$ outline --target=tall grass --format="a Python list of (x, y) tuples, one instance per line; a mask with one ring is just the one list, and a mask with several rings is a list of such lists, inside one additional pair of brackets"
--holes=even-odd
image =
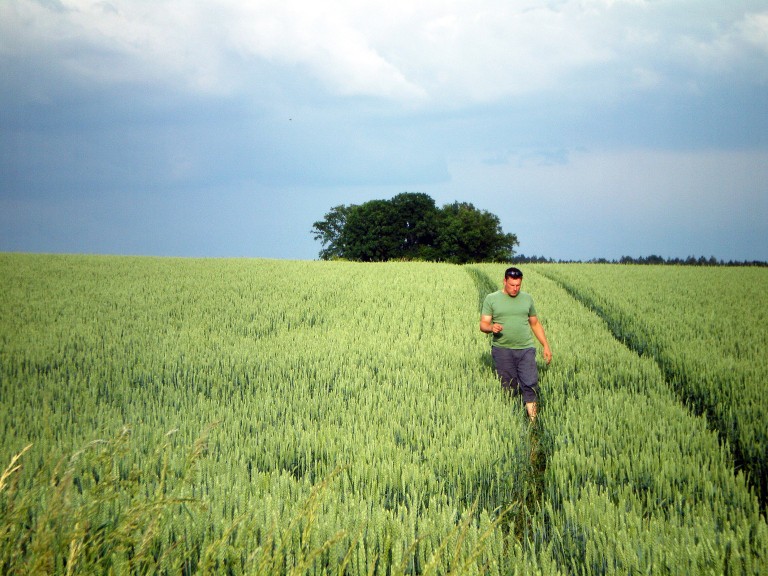
[[(261, 562), (307, 573), (390, 573), (401, 565), (406, 572), (462, 570), (474, 574), (526, 565), (513, 522), (527, 496), (530, 465), (526, 423), (501, 397), (476, 328), (476, 287), (460, 266), (403, 263), (371, 266), (337, 263), (4, 255), (0, 259), (3, 286), (0, 315), (1, 452), (8, 461), (24, 444), (33, 443), (18, 474), (18, 493), (31, 493), (52, 471), (51, 461), (125, 426), (131, 428), (131, 446), (114, 465), (117, 477), (145, 499), (142, 510), (148, 509), (161, 484), (165, 495), (188, 500), (154, 516), (157, 538), (146, 544), (162, 571), (200, 572), (207, 566), (250, 574)], [(208, 435), (209, 454), (188, 472), (183, 451), (209, 422), (220, 422)], [(320, 505), (312, 509), (311, 523), (300, 505), (331, 476)], [(126, 496), (112, 504), (123, 514), (133, 501)], [(45, 508), (29, 508), (34, 518), (45, 516)], [(87, 489), (86, 473), (75, 477)], [(162, 456), (152, 446), (168, 446)]]
[(764, 391), (764, 384), (768, 378), (768, 364), (764, 360), (768, 347), (768, 270), (755, 268), (703, 268), (640, 266), (573, 265), (543, 267), (543, 271), (600, 314), (617, 337), (638, 353), (654, 358), (679, 397), (697, 413), (704, 414), (731, 447), (737, 465), (748, 473), (764, 508), (768, 503), (768, 398)]
[[(727, 445), (723, 446), (705, 418), (696, 415), (680, 403), (656, 362), (627, 348), (592, 311), (572, 300), (559, 285), (538, 273), (543, 267), (527, 267), (524, 287), (533, 293), (555, 357), (550, 367), (541, 366), (543, 396), (539, 422), (553, 442), (547, 465), (539, 528), (532, 546), (542, 554), (550, 555), (563, 572), (585, 574), (666, 573), (677, 574), (762, 574), (768, 570), (768, 529), (754, 492), (748, 486), (745, 475), (736, 469)], [(485, 268), (490, 277), (503, 277), (503, 268)]]
[(479, 301), (501, 278), (504, 267), (406, 263), (384, 264), (13, 255), (0, 255), (0, 461), (9, 464), (0, 478), (0, 544), (4, 572), (182, 574), (488, 574), (765, 573), (767, 532), (755, 497), (707, 422), (677, 401), (656, 361), (637, 355), (617, 340), (598, 317), (530, 266), (523, 287), (533, 293), (556, 358), (550, 366), (542, 365), (541, 417), (532, 429), (519, 403), (503, 397), (491, 365), (487, 337), (478, 331)]

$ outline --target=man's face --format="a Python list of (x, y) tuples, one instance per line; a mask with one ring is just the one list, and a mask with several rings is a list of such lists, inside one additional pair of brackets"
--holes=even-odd
[(514, 278), (506, 277), (504, 283), (504, 291), (509, 295), (513, 297), (517, 296), (520, 290), (522, 282), (522, 278)]

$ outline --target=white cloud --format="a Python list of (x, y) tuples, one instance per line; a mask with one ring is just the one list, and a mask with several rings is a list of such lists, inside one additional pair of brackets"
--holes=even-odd
[(768, 12), (752, 12), (720, 2), (645, 2), (641, 0), (564, 0), (557, 2), (490, 0), (471, 1), (453, 0), (321, 0), (212, 0), (192, 2), (180, 0), (5, 0), (0, 6), (0, 58), (9, 59), (21, 53), (41, 53), (57, 72), (89, 83), (164, 82), (203, 92), (223, 93), (258, 90), (262, 62), (284, 68), (294, 74), (308, 74), (321, 82), (330, 95), (373, 96), (396, 101), (459, 106), (542, 92), (601, 94), (606, 99), (629, 88), (651, 90), (670, 84), (696, 87), (695, 75), (728, 74), (730, 70), (750, 71), (753, 78), (768, 78), (768, 64), (754, 58), (754, 49), (764, 56), (768, 48)]
[(745, 15), (744, 19), (739, 27), (744, 39), (768, 54), (768, 11), (760, 13), (752, 13)]
[(417, 34), (417, 43), (407, 48), (411, 57), (408, 66), (415, 70), (414, 76), (421, 78), (434, 96), (447, 95), (460, 101), (491, 101), (511, 95), (534, 93), (551, 88), (564, 80), (575, 71), (611, 59), (610, 51), (594, 44), (575, 21), (571, 20), (568, 14), (543, 7), (520, 10), (518, 5), (507, 3), (487, 3), (480, 9), (465, 9), (451, 20), (454, 24), (452, 28), (444, 29), (442, 37), (435, 38), (434, 29), (426, 28)]
[(740, 38), (748, 47), (752, 47), (754, 51), (752, 58), (747, 60), (745, 64), (746, 68), (745, 72), (754, 76), (764, 83), (768, 83), (768, 66), (765, 65), (768, 60), (768, 10), (760, 13), (752, 13), (746, 14), (742, 22), (736, 26), (736, 33)]
[(246, 57), (264, 58), (273, 62), (302, 65), (329, 87), (329, 91), (344, 95), (366, 95), (397, 99), (420, 98), (424, 96), (423, 90), (411, 82), (371, 44), (367, 36), (350, 20), (347, 8), (343, 3), (313, 3), (281, 0), (277, 2), (260, 2), (240, 8), (242, 3), (232, 4), (233, 12), (243, 10), (239, 17), (231, 20), (227, 42)]

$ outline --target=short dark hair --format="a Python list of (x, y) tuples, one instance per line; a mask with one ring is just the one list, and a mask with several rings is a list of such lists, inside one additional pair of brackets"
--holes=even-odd
[(505, 272), (505, 278), (519, 279), (517, 278), (522, 279), (523, 278), (523, 274), (521, 270), (515, 267), (509, 267)]

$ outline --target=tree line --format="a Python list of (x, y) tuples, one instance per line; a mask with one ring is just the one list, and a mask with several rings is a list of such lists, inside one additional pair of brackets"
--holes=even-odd
[(471, 262), (508, 262), (514, 255), (514, 247), (519, 244), (516, 235), (503, 232), (499, 218), (490, 212), (476, 208), (472, 203), (456, 202), (438, 207), (433, 199), (425, 193), (404, 192), (388, 200), (373, 200), (357, 205), (339, 205), (330, 209), (323, 219), (314, 223), (312, 229), (314, 239), (321, 242), (320, 259), (344, 259), (359, 261), (415, 260), (440, 261), (461, 264)]
[(662, 265), (705, 266), (752, 266), (763, 267), (768, 266), (768, 262), (755, 260), (749, 261), (719, 260), (712, 255), (708, 258), (689, 256), (683, 259), (678, 257), (667, 258), (657, 255), (653, 255), (637, 257), (623, 256), (619, 259), (594, 258), (589, 260), (557, 260), (540, 256), (527, 256), (520, 254), (511, 259), (513, 263), (521, 264), (530, 263), (598, 263), (621, 264)]

